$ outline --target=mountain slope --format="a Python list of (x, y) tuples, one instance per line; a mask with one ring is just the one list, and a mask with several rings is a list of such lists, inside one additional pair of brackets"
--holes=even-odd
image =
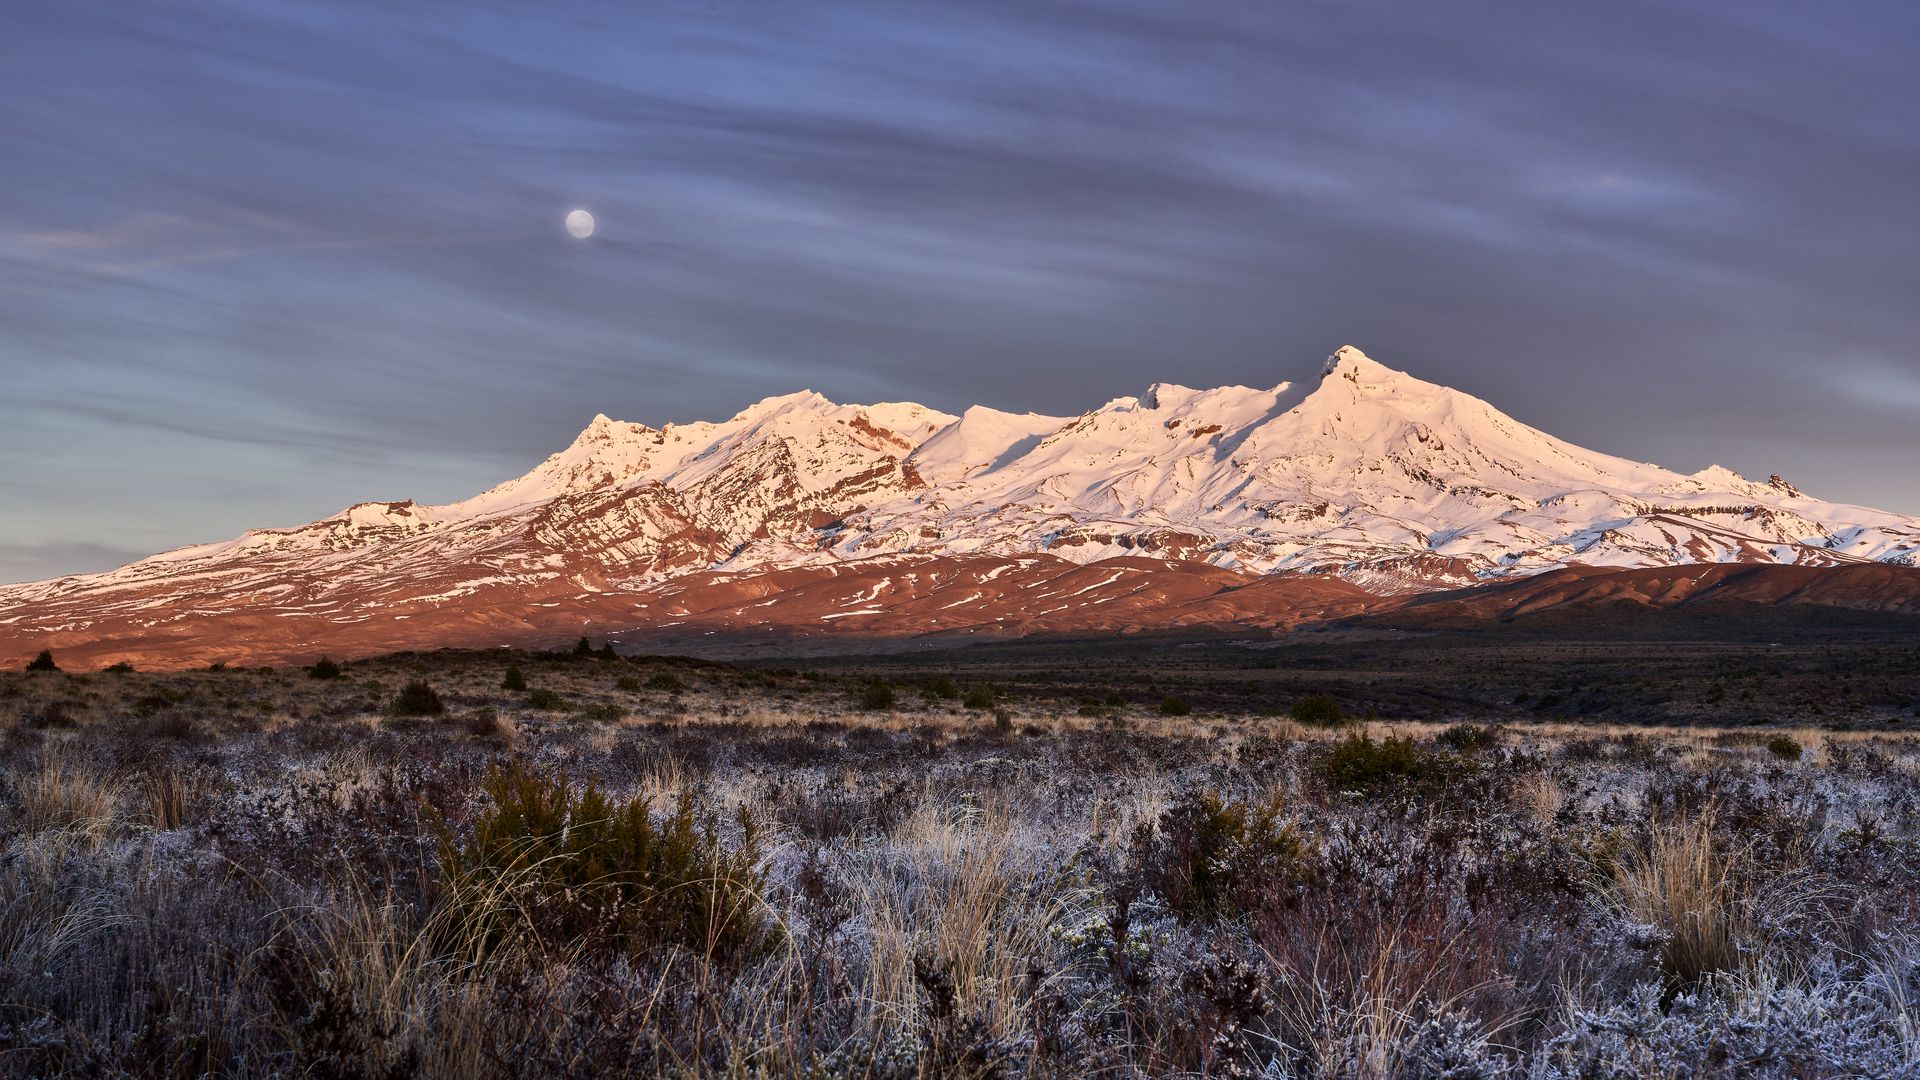
[(1231, 387), (1202, 391), (1163, 384), (1084, 414), (1034, 443), (964, 473), (944, 471), (938, 507), (921, 500), (886, 504), (851, 516), (832, 546), (846, 558), (881, 550), (985, 551), (1006, 554), (1045, 548), (1082, 561), (1147, 550), (1260, 572), (1283, 568), (1330, 572), (1380, 590), (1429, 587), (1530, 573), (1572, 563), (1625, 566), (1710, 562), (1774, 562), (1807, 565), (1920, 561), (1920, 522), (1868, 509), (1820, 502), (1777, 479), (1759, 485), (1716, 466), (1689, 476), (1576, 447), (1519, 423), (1479, 399), (1393, 371), (1349, 347), (1334, 353), (1311, 393), (1284, 383), (1267, 390)]
[[(1199, 390), (1163, 383), (1069, 419), (973, 407), (958, 417), (909, 403), (837, 405), (812, 391), (765, 399), (727, 420), (655, 428), (598, 417), (568, 447), (525, 474), (461, 503), (424, 507), (410, 502), (365, 503), (296, 529), (258, 530), (225, 542), (170, 551), (108, 573), (0, 588), (0, 656), (113, 640), (139, 656), (140, 642), (204, 637), (204, 627), (233, 620), (278, 621), (299, 629), (268, 634), (289, 649), (396, 637), (371, 628), (413, 620), (491, 634), (519, 633), (553, 622), (532, 612), (591, 614), (597, 625), (636, 627), (669, 622), (638, 598), (666, 587), (718, 589), (794, 571), (831, 582), (852, 567), (876, 570), (897, 559), (956, 560), (951, 569), (1024, 566), (1033, 558), (1111, 566), (1110, 560), (1146, 556), (1157, 577), (1213, 581), (1174, 562), (1216, 568), (1248, 582), (1275, 571), (1303, 571), (1377, 596), (1530, 576), (1565, 566), (1623, 568), (1699, 564), (1793, 564), (1802, 567), (1920, 564), (1920, 520), (1807, 497), (1778, 477), (1757, 484), (1716, 466), (1689, 476), (1566, 444), (1517, 421), (1481, 400), (1383, 366), (1350, 347), (1336, 351), (1311, 385)], [(925, 615), (905, 591), (882, 603), (882, 611), (849, 618), (891, 633), (926, 633), (1006, 623), (1064, 628), (1081, 616), (1015, 606), (1011, 593), (956, 599), (956, 615)], [(1137, 629), (1152, 621), (1209, 620), (1261, 625), (1257, 588), (1233, 603), (1171, 600), (1106, 607), (1119, 602), (1093, 590), (1064, 604), (1084, 614), (1084, 627)], [(1268, 626), (1297, 614), (1297, 588), (1278, 589)], [(773, 625), (737, 611), (701, 632)], [(260, 625), (244, 631), (249, 648), (264, 640)]]

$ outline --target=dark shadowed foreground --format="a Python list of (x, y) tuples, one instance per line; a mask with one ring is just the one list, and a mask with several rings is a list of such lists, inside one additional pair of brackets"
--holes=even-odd
[[(1117, 657), (1060, 647), (970, 664), (958, 653), (802, 671), (647, 658), (502, 652), (403, 656), (303, 669), (0, 675), (0, 1072), (10, 1076), (757, 1076), (1780, 1077), (1907, 1076), (1920, 1069), (1919, 755), (1912, 648), (1675, 653), (1637, 689), (1675, 711), (1664, 725), (1599, 724), (1574, 713), (1635, 699), (1604, 651), (1569, 660), (1505, 647), (1420, 661), (1454, 673), (1425, 697), (1403, 685), (1418, 653), (1372, 653), (1373, 682), (1334, 649), (1285, 654), (1168, 644)], [(1857, 730), (1735, 725), (1754, 711), (1802, 709)]]

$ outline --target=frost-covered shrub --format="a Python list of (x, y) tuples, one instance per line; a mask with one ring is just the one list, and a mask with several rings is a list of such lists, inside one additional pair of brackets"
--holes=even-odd
[(1551, 1080), (1636, 1080), (1651, 1076), (1689, 1077), (1698, 1080), (1805, 1080), (1809, 1078), (1896, 1077), (1920, 1076), (1920, 1042), (1914, 1038), (1911, 994), (1913, 970), (1861, 982), (1829, 977), (1807, 984), (1761, 982), (1745, 985), (1731, 978), (1717, 978), (1662, 1007), (1660, 986), (1643, 983), (1614, 1005), (1570, 1007), (1563, 1029), (1541, 1051), (1542, 1076)]
[(613, 800), (590, 784), (576, 790), (563, 776), (545, 776), (515, 768), (494, 773), (485, 785), (495, 805), (475, 821), (468, 837), (443, 843), (442, 865), (455, 899), (475, 926), (497, 941), (526, 929), (558, 948), (590, 941), (626, 950), (676, 944), (713, 957), (741, 957), (763, 948), (770, 939), (760, 899), (765, 887), (755, 822), (745, 810), (738, 816), (743, 838), (739, 848), (729, 849), (720, 838), (716, 820), (698, 814), (691, 788), (684, 789), (676, 807), (657, 820), (645, 799)]
[(1499, 728), (1462, 722), (1447, 728), (1436, 737), (1436, 741), (1452, 750), (1463, 753), (1483, 751), (1498, 746), (1500, 739)]
[(1153, 828), (1142, 827), (1133, 838), (1130, 859), (1143, 884), (1183, 921), (1232, 916), (1278, 897), (1310, 873), (1309, 849), (1276, 802), (1254, 804), (1226, 799), (1214, 790), (1198, 788), (1189, 790), (1161, 815)]
[(1439, 771), (1436, 759), (1430, 753), (1424, 753), (1409, 739), (1389, 736), (1377, 741), (1364, 733), (1355, 733), (1335, 743), (1320, 764), (1320, 772), (1325, 781), (1336, 790), (1370, 793), (1386, 787), (1430, 778)]

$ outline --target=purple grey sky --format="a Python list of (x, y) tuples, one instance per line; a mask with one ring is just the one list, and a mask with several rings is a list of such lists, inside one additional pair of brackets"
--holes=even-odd
[[(1042, 0), (954, 3), (577, 3), (14, 0), (0, 34), (0, 582), (104, 568), (171, 546), (317, 518), (365, 498), (456, 500), (514, 475), (566, 444), (595, 412), (648, 422), (726, 417), (757, 398), (810, 386), (839, 400), (901, 400), (1073, 413), (1161, 380), (1202, 385), (1308, 379), (1337, 344), (1480, 396), (1561, 438), (1690, 472), (1716, 462), (1759, 477), (1778, 471), (1815, 495), (1920, 514), (1920, 6), (1907, 3), (1071, 3)], [(593, 241), (569, 240), (560, 222), (577, 205), (600, 219)]]

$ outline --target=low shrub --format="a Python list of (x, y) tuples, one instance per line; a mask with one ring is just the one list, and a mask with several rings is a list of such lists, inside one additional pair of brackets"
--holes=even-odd
[(1497, 746), (1500, 740), (1499, 729), (1490, 726), (1461, 723), (1447, 728), (1438, 735), (1436, 741), (1452, 750), (1463, 753), (1487, 750)]
[(423, 680), (413, 680), (404, 685), (389, 705), (389, 712), (396, 716), (415, 717), (444, 714), (446, 707), (432, 686)]
[(1192, 710), (1190, 704), (1182, 697), (1175, 695), (1169, 695), (1162, 700), (1159, 706), (1160, 715), (1173, 716), (1186, 716), (1191, 714)]
[(530, 691), (525, 701), (530, 708), (552, 711), (564, 711), (571, 710), (573, 706), (569, 701), (553, 690), (545, 688), (538, 688)]
[(338, 678), (342, 675), (343, 669), (339, 664), (329, 658), (323, 656), (312, 665), (305, 670), (312, 679), (327, 680)]
[(1387, 737), (1377, 742), (1365, 733), (1355, 733), (1335, 743), (1320, 764), (1321, 777), (1335, 790), (1371, 793), (1384, 787), (1428, 779), (1436, 772), (1436, 760), (1422, 751), (1408, 738)]
[(516, 692), (525, 692), (528, 688), (528, 684), (524, 674), (516, 665), (509, 665), (504, 673), (501, 685), (504, 690)]
[(967, 709), (978, 710), (994, 708), (999, 696), (992, 686), (985, 684), (980, 684), (970, 688), (961, 702)]
[(651, 675), (645, 680), (644, 688), (649, 690), (673, 692), (679, 692), (686, 689), (686, 684), (679, 676), (669, 671), (660, 671)]
[(876, 679), (865, 685), (859, 696), (860, 707), (865, 710), (876, 711), (892, 709), (897, 703), (897, 695), (894, 689), (884, 681)]
[(517, 731), (511, 719), (504, 717), (494, 707), (484, 707), (467, 715), (464, 720), (464, 728), (473, 738), (497, 740), (512, 745), (517, 739)]
[(476, 820), (470, 835), (460, 842), (443, 835), (441, 864), (454, 898), (474, 927), (499, 945), (528, 930), (546, 945), (568, 951), (587, 941), (637, 952), (669, 945), (688, 948), (723, 961), (759, 954), (773, 940), (760, 900), (765, 890), (758, 831), (750, 812), (740, 811), (741, 846), (730, 850), (722, 843), (714, 817), (699, 814), (691, 789), (683, 789), (676, 807), (657, 819), (645, 799), (611, 800), (591, 784), (576, 790), (564, 776), (544, 776), (516, 767), (492, 773), (485, 785), (494, 805)]
[(26, 665), (25, 670), (29, 672), (56, 672), (60, 670), (54, 660), (50, 650), (42, 650), (35, 658)]
[(1333, 726), (1341, 724), (1346, 719), (1335, 699), (1330, 694), (1309, 694), (1295, 701), (1288, 714), (1295, 722), (1317, 726)]
[(1190, 789), (1150, 827), (1142, 826), (1133, 836), (1129, 859), (1144, 886), (1162, 899), (1176, 916), (1187, 921), (1237, 916), (1273, 898), (1276, 889), (1304, 880), (1310, 871), (1309, 850), (1276, 802), (1257, 804), (1229, 800), (1209, 788)]
[(952, 700), (959, 698), (962, 694), (958, 685), (952, 678), (945, 676), (935, 676), (926, 680), (921, 687), (923, 696), (929, 701)]
[(119, 661), (103, 669), (103, 672), (107, 674), (129, 674), (135, 672), (135, 668), (130, 662), (124, 661)]
[(1785, 733), (1779, 733), (1768, 739), (1765, 745), (1769, 753), (1782, 760), (1799, 761), (1803, 754), (1803, 746), (1798, 740)]

